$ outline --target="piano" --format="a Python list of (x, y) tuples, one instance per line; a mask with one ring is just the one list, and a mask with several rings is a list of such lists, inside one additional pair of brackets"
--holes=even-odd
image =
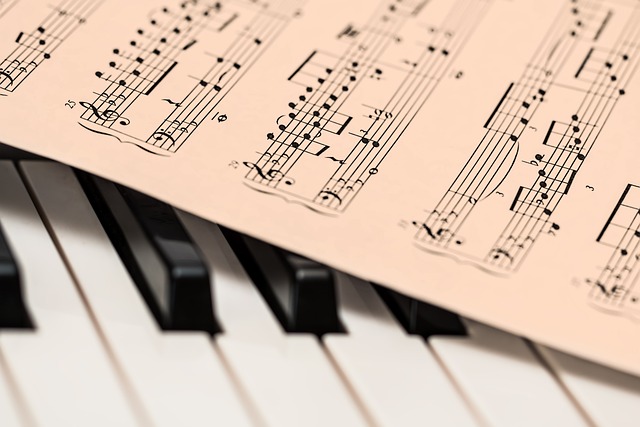
[(0, 426), (267, 426), (271, 427), (334, 426), (640, 426), (640, 379), (545, 347), (364, 281), (193, 216), (137, 192), (71, 168), (6, 147), (0, 149)]

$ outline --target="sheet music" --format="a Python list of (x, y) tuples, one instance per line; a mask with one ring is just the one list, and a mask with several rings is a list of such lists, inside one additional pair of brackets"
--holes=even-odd
[[(54, 6), (47, 4), (35, 5), (36, 12), (31, 11), (25, 22), (29, 21), (30, 28), (20, 31), (15, 39), (15, 47), (2, 61), (0, 65), (0, 96), (6, 96), (19, 88), (21, 84), (33, 74), (37, 68), (52, 58), (56, 50), (84, 24), (101, 2), (97, 0), (71, 1), (65, 0)], [(0, 17), (9, 11), (18, 2), (17, 1), (7, 1), (0, 3)], [(36, 23), (33, 19), (35, 14), (40, 14), (43, 18)]]
[(5, 57), (0, 74), (0, 141), (77, 166), (146, 192), (183, 209), (411, 295), (568, 352), (640, 375), (640, 177), (637, 172), (640, 94), (640, 3), (636, 0), (305, 0), (144, 1), (72, 0), (53, 2), (0, 2), (0, 19), (5, 27), (0, 43), (0, 57)]
[(614, 315), (620, 315), (628, 317), (634, 321), (638, 321), (640, 314), (640, 292), (636, 287), (638, 279), (638, 264), (640, 260), (640, 198), (640, 187), (633, 184), (627, 184), (620, 198), (596, 240), (600, 244), (610, 248), (602, 259), (602, 266), (597, 267), (591, 277), (585, 278), (590, 302), (595, 308)]

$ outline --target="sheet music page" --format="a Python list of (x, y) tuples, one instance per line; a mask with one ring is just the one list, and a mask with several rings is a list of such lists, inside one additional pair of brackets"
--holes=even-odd
[(86, 0), (0, 1), (0, 96), (0, 141), (67, 163), (143, 191), (183, 209), (373, 281), (559, 349), (640, 375), (640, 222), (639, 125), (640, 2), (633, 0), (227, 0), (216, 1)]

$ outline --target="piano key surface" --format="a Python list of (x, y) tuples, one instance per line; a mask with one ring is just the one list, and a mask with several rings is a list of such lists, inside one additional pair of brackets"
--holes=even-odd
[[(335, 272), (335, 297), (328, 306), (334, 308), (341, 329), (292, 333), (277, 310), (247, 273), (225, 236), (217, 226), (180, 211), (176, 215), (205, 261), (211, 280), (211, 304), (220, 332), (213, 337), (199, 332), (162, 330), (105, 231), (72, 172), (66, 167), (41, 161), (21, 163), (22, 178), (9, 161), (2, 164), (3, 187), (0, 191), (0, 218), (9, 246), (22, 273), (20, 279), (35, 330), (0, 329), (0, 425), (73, 425), (74, 420), (91, 425), (206, 425), (223, 421), (223, 425), (374, 425), (541, 425), (637, 425), (640, 399), (640, 379), (544, 348), (532, 347), (520, 338), (462, 319), (468, 330), (454, 326), (460, 317), (450, 312), (442, 325), (419, 326), (426, 319), (442, 319), (439, 309), (401, 297), (397, 309), (370, 284)], [(406, 317), (419, 308), (423, 316)], [(78, 360), (78, 350), (91, 357)], [(95, 419), (107, 409), (108, 415)]]
[(211, 346), (207, 335), (198, 332), (162, 333), (136, 289), (100, 224), (72, 171), (68, 167), (53, 163), (32, 162), (21, 165), (56, 239), (74, 274), (118, 364), (124, 372), (152, 424), (160, 426), (188, 425), (192, 426), (222, 423), (226, 426), (247, 426), (251, 424), (237, 392), (220, 358)]
[(393, 317), (370, 284), (343, 274), (338, 274), (338, 284), (341, 314), (347, 333), (340, 335), (326, 335), (323, 340), (339, 368), (378, 426), (421, 426), (427, 423), (440, 426), (479, 426), (473, 413), (449, 379), (435, 356), (420, 337), (410, 337)]
[(138, 425), (138, 415), (133, 404), (127, 397), (127, 388), (114, 367), (88, 312), (65, 265), (47, 231), (14, 165), (9, 162), (0, 162), (0, 213), (7, 239), (21, 267), (29, 310), (33, 316), (34, 330), (3, 330), (0, 334), (0, 351), (19, 392), (23, 395), (32, 416), (38, 425), (80, 425), (129, 426)]
[(211, 290), (207, 268), (170, 206), (140, 193), (111, 183), (101, 179), (88, 177), (84, 179), (85, 187), (91, 193), (94, 204), (99, 207), (100, 217), (110, 235), (124, 262), (161, 326), (164, 330), (201, 330), (211, 333), (220, 331), (213, 314)]
[(257, 286), (266, 301), (287, 332), (306, 332), (320, 335), (332, 332), (340, 332), (342, 328), (338, 317), (335, 287), (333, 274), (330, 268), (255, 239), (227, 230), (222, 231), (252, 280)]
[(536, 345), (551, 369), (557, 376), (568, 392), (596, 425), (604, 427), (611, 427), (618, 426), (622, 427), (638, 425), (640, 418), (640, 380), (636, 377), (542, 346)]
[(28, 416), (21, 407), (16, 388), (12, 384), (5, 366), (2, 362), (2, 356), (0, 353), (0, 425), (10, 427), (16, 427), (23, 426), (28, 424)]
[(524, 426), (556, 425), (569, 426), (585, 426), (589, 424), (552, 376), (539, 361), (524, 341), (520, 338), (481, 324), (468, 321), (469, 337), (431, 336), (429, 342), (446, 368), (467, 398), (470, 404), (475, 407), (482, 418), (489, 426), (506, 427), (515, 425)]
[[(231, 369), (256, 407), (267, 426), (324, 426), (329, 425), (366, 426), (367, 421), (315, 336), (308, 334), (287, 334), (272, 312), (268, 310), (268, 305), (243, 269), (218, 226), (184, 213), (179, 214), (193, 238), (203, 251), (208, 262), (217, 288), (221, 322), (224, 333), (215, 339)], [(250, 306), (250, 313), (245, 312)]]

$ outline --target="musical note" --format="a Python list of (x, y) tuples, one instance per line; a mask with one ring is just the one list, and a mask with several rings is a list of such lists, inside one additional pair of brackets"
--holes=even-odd
[(584, 280), (591, 288), (589, 296), (595, 306), (606, 308), (608, 312), (629, 312), (634, 316), (638, 314), (636, 304), (638, 300), (637, 285), (638, 277), (637, 272), (640, 259), (640, 218), (638, 214), (640, 207), (638, 203), (640, 192), (640, 187), (628, 183), (611, 215), (596, 240), (598, 243), (612, 248), (612, 253), (596, 279), (588, 278)]
[[(602, 15), (576, 11), (570, 4), (560, 11), (560, 16), (573, 18), (557, 20), (551, 31), (561, 36), (545, 38), (520, 79), (507, 85), (484, 124), (484, 136), (433, 211), (443, 212), (454, 211), (458, 215), (448, 223), (449, 227), (461, 230), (478, 215), (495, 208), (495, 204), (486, 205), (480, 202), (492, 194), (504, 195), (503, 184), (508, 181), (511, 187), (517, 189), (508, 208), (509, 220), (494, 232), (493, 243), (486, 242), (489, 249), (484, 253), (464, 253), (469, 259), (480, 260), (490, 268), (510, 272), (517, 271), (533, 248), (539, 235), (556, 236), (560, 226), (551, 220), (561, 204), (571, 192), (572, 187), (616, 104), (607, 100), (620, 98), (623, 88), (633, 77), (635, 70), (630, 61), (635, 56), (640, 36), (619, 30), (619, 39), (614, 46), (591, 44), (587, 54), (589, 65), (582, 66), (576, 77), (593, 87), (607, 83), (606, 89), (599, 91), (575, 88), (582, 98), (564, 115), (550, 122), (532, 159), (517, 163), (535, 167), (523, 172), (531, 175), (531, 181), (525, 185), (511, 181), (521, 147), (520, 142), (527, 130), (538, 130), (531, 124), (539, 111), (559, 102), (554, 97), (562, 83), (557, 79), (574, 50), (581, 42), (576, 36), (588, 33)], [(414, 235), (415, 241), (447, 251), (448, 239), (435, 240), (421, 228)], [(437, 215), (431, 215), (424, 221), (432, 229), (441, 218)], [(632, 26), (638, 23), (636, 15), (627, 17)], [(629, 55), (627, 46), (634, 46), (634, 55)], [(508, 254), (509, 263), (500, 262)], [(534, 142), (530, 135), (528, 139), (529, 147)], [(594, 191), (594, 186), (586, 185), (587, 190)], [(574, 19), (577, 14), (580, 24)], [(606, 55), (595, 54), (606, 51)]]
[[(58, 6), (50, 6), (48, 14), (38, 6), (35, 12), (46, 16), (33, 30), (20, 32), (15, 40), (17, 47), (0, 62), (0, 93), (7, 95), (14, 92), (47, 60), (51, 59), (55, 52), (80, 28), (102, 3), (104, 0), (81, 0), (71, 5), (66, 5), (67, 1), (61, 1)], [(0, 18), (10, 10), (17, 2), (17, 0), (0, 4)]]
[[(106, 135), (118, 135), (152, 153), (165, 154), (176, 153), (194, 134), (199, 127), (211, 119), (223, 124), (228, 118), (227, 114), (217, 114), (211, 118), (218, 105), (251, 68), (255, 61), (288, 24), (296, 4), (295, 0), (285, 0), (267, 12), (261, 5), (247, 6), (243, 3), (229, 0), (223, 8), (220, 2), (178, 2), (173, 6), (152, 11), (147, 28), (140, 27), (127, 47), (118, 47), (112, 50), (115, 59), (108, 63), (109, 72), (99, 71), (94, 74), (108, 85), (102, 92), (111, 98), (118, 96), (123, 98), (108, 110), (108, 117), (104, 117), (103, 99), (99, 96), (92, 103), (102, 114), (96, 115), (91, 107), (81, 116), (82, 126), (87, 129), (95, 129)], [(132, 118), (142, 110), (142, 105), (152, 105), (151, 110), (163, 111), (152, 103), (160, 102), (171, 107), (153, 130), (138, 128), (125, 130), (120, 127), (130, 124), (129, 120), (110, 120), (117, 114), (121, 116), (125, 114)], [(184, 74), (173, 77), (179, 71), (178, 62), (187, 57), (200, 57), (199, 63), (208, 64), (208, 70), (197, 77), (188, 74), (189, 70), (182, 70)], [(193, 87), (179, 97), (163, 95), (171, 88), (165, 82), (181, 78), (194, 80)], [(215, 45), (219, 33), (241, 27), (239, 34), (215, 46), (226, 55), (212, 55), (202, 49), (213, 39)], [(204, 31), (213, 29), (217, 30), (209, 35)], [(133, 108), (137, 113), (129, 113)]]
[[(424, 4), (420, 2), (395, 2), (392, 8), (383, 7), (376, 11), (367, 23), (347, 22), (338, 35), (338, 39), (350, 42), (343, 52), (335, 53), (317, 49), (310, 52), (293, 71), (287, 80), (300, 86), (301, 92), (297, 101), (288, 103), (289, 111), (276, 118), (277, 131), (267, 132), (268, 147), (266, 151), (276, 156), (285, 153), (290, 157), (279, 165), (295, 171), (299, 181), (309, 176), (307, 163), (311, 154), (317, 157), (319, 152), (329, 151), (334, 168), (323, 167), (324, 182), (319, 181), (315, 193), (301, 185), (294, 191), (285, 187), (287, 201), (294, 197), (315, 212), (343, 213), (373, 176), (380, 174), (382, 163), (443, 78), (448, 76), (450, 64), (463, 48), (466, 40), (481, 20), (490, 4), (486, 2), (469, 5), (463, 0), (459, 0), (451, 4), (451, 13), (460, 16), (444, 32), (430, 35), (429, 44), (433, 49), (427, 49), (414, 57), (405, 57), (399, 61), (410, 67), (397, 67), (398, 74), (385, 71), (389, 65), (383, 62), (385, 53), (395, 47), (385, 42), (403, 43), (407, 39), (398, 34), (414, 20)], [(375, 86), (383, 83), (392, 89), (379, 106), (362, 105), (364, 111), (347, 110), (350, 98), (366, 96), (367, 91), (376, 92)], [(269, 195), (277, 192), (279, 187), (264, 179), (254, 169), (245, 174), (246, 184), (259, 191), (261, 186), (270, 186)], [(354, 137), (348, 145), (339, 137), (349, 127), (355, 130), (347, 133)], [(393, 32), (388, 30), (391, 20), (398, 23)], [(257, 164), (263, 167), (267, 164), (258, 160)]]

